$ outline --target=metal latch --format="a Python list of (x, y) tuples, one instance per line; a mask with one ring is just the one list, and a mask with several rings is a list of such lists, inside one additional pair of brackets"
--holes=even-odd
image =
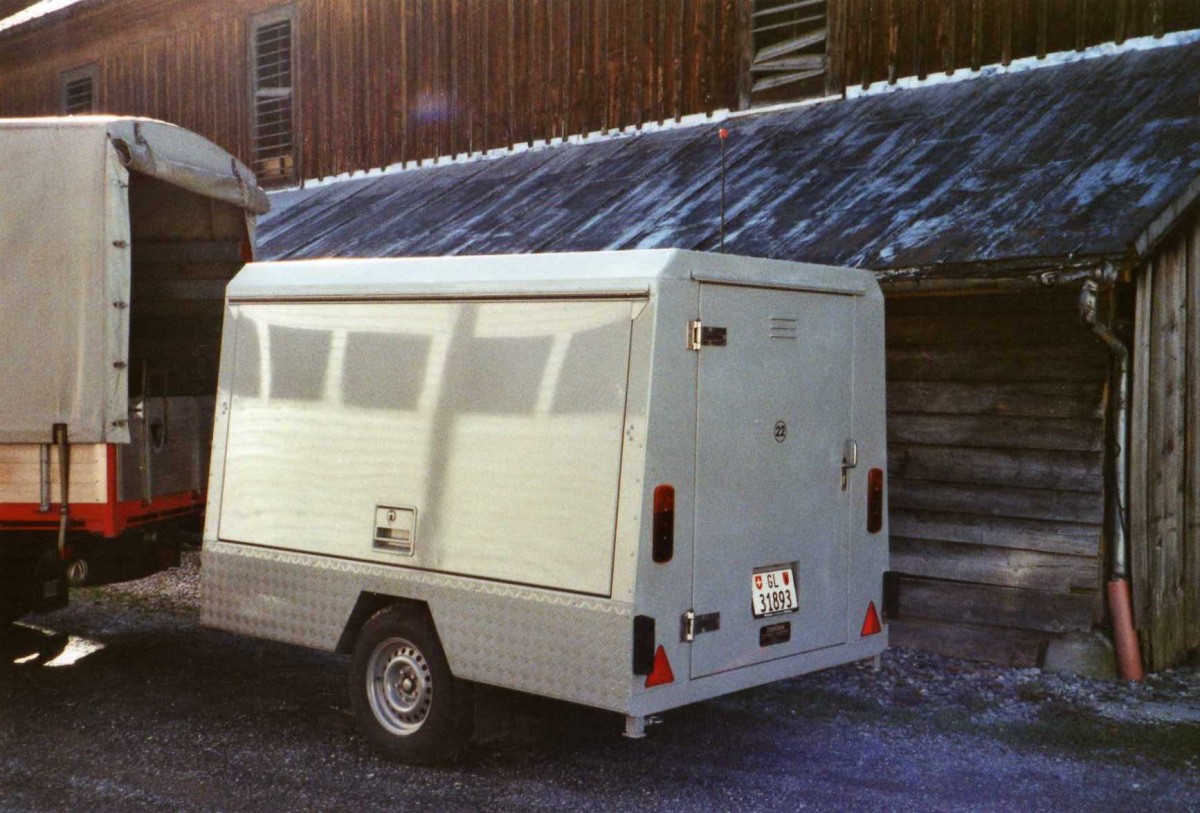
[(694, 640), (695, 636), (706, 632), (717, 631), (720, 627), (720, 612), (697, 615), (693, 610), (689, 610), (681, 617), (681, 641), (690, 642)]
[(848, 470), (857, 467), (858, 463), (858, 453), (857, 442), (852, 439), (847, 439), (844, 443), (841, 467), (841, 490), (846, 491), (848, 482)]
[(727, 329), (723, 327), (705, 327), (700, 320), (691, 320), (689, 324), (688, 350), (698, 351), (703, 346), (727, 346)]

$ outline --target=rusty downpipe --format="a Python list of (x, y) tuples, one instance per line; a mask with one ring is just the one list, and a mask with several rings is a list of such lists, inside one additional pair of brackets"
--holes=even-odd
[(1098, 308), (1099, 282), (1089, 279), (1082, 286), (1079, 303), (1080, 319), (1097, 338), (1105, 344), (1116, 366), (1116, 385), (1113, 389), (1113, 407), (1108, 442), (1113, 450), (1111, 494), (1112, 507), (1106, 523), (1110, 555), (1110, 577), (1106, 591), (1112, 623), (1118, 675), (1124, 680), (1141, 681), (1144, 676), (1138, 640), (1133, 624), (1131, 592), (1128, 575), (1128, 509), (1129, 497), (1127, 480), (1130, 373), (1130, 358), (1128, 348), (1099, 317)]

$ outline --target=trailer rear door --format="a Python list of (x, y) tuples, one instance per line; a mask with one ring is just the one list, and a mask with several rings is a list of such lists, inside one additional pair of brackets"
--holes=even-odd
[[(851, 435), (853, 352), (855, 305), (854, 296), (705, 284), (700, 285), (700, 318), (709, 340), (699, 351), (693, 607), (697, 617), (690, 674), (699, 677), (842, 643), (846, 640), (849, 501), (841, 486), (843, 448)], [(785, 610), (790, 600), (787, 582), (793, 582), (798, 608)], [(764, 601), (753, 594), (769, 592), (763, 616)], [(723, 346), (718, 329), (725, 328)]]

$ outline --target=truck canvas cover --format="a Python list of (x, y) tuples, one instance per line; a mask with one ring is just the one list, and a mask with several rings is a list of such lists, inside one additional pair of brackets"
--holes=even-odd
[(269, 204), (248, 169), (219, 147), (186, 130), (153, 120), (89, 116), (64, 118), (0, 120), (0, 317), (6, 350), (0, 357), (0, 443), (48, 442), (53, 424), (66, 423), (74, 443), (128, 443), (127, 414), (131, 244), (128, 188), (130, 171), (139, 172), (193, 193), (237, 206), (247, 212), (247, 228), (253, 230), (253, 215), (265, 212)]

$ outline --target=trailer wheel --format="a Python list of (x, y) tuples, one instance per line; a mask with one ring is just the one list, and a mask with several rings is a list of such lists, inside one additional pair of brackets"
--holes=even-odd
[(351, 701), (359, 731), (385, 756), (408, 763), (425, 764), (448, 761), (458, 754), (469, 733), (470, 713), (469, 684), (454, 678), (432, 624), (405, 606), (392, 606), (379, 611), (366, 622), (356, 638), (349, 676)]

